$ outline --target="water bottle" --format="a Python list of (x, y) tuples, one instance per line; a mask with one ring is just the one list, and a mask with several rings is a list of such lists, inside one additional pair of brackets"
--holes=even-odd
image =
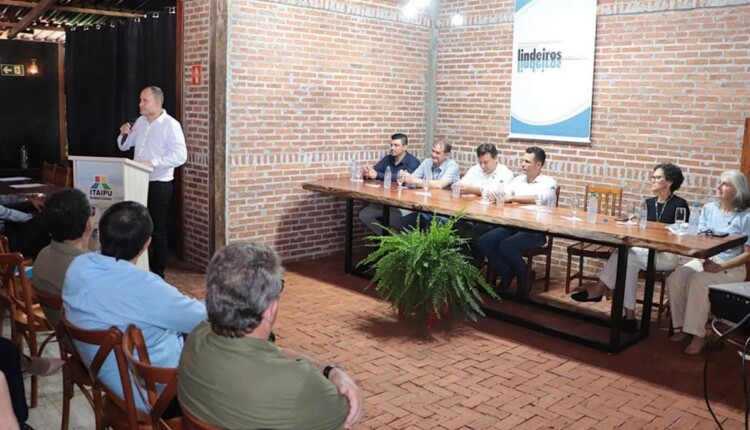
[(698, 203), (694, 203), (693, 207), (690, 214), (688, 228), (688, 234), (694, 236), (698, 235), (699, 229), (699, 224), (701, 212), (701, 209)]
[(639, 228), (646, 228), (647, 226), (647, 207), (645, 202), (641, 203), (640, 208), (638, 214), (638, 224)]
[(587, 207), (587, 223), (596, 223), (597, 212), (598, 202), (596, 193), (592, 193), (588, 200)]
[(505, 202), (505, 198), (506, 194), (505, 190), (504, 181), (500, 180), (498, 184), (496, 195), (496, 202), (497, 206), (503, 206)]
[(549, 212), (554, 212), (556, 205), (556, 186), (552, 185), (549, 190), (547, 194), (547, 199), (546, 204)]
[(24, 144), (20, 149), (20, 168), (23, 169), (28, 169), (28, 151)]
[(352, 158), (350, 168), (351, 181), (358, 181), (359, 179), (359, 173), (357, 167), (356, 160)]
[(451, 186), (452, 192), (452, 197), (455, 198), (460, 198), (461, 194), (461, 186), (459, 181), (455, 181)]
[(392, 184), (392, 174), (390, 166), (387, 166), (384, 175), (384, 180), (383, 185), (384, 189), (390, 189)]

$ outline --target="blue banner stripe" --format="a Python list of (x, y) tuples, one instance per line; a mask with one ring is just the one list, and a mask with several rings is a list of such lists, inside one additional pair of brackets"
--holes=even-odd
[(515, 11), (516, 12), (517, 12), (529, 3), (530, 3), (535, 0), (516, 0)]
[(511, 115), (511, 123), (510, 134), (528, 134), (548, 136), (564, 136), (584, 138), (588, 138), (590, 134), (591, 108), (589, 108), (576, 115), (566, 120), (557, 123), (545, 125), (533, 125), (525, 123)]

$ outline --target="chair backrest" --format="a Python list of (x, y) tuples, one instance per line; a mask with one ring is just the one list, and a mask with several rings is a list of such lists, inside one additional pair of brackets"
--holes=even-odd
[(54, 164), (49, 164), (45, 161), (42, 166), (42, 181), (45, 183), (54, 183), (55, 173), (57, 166)]
[(193, 415), (180, 403), (181, 408), (186, 419), (188, 429), (193, 430), (224, 430), (221, 428), (205, 422), (199, 419)]
[[(139, 429), (138, 420), (143, 420), (146, 415), (136, 410), (129, 371), (122, 347), (122, 333), (115, 326), (105, 330), (88, 330), (77, 327), (68, 320), (63, 309), (61, 313), (61, 322), (67, 332), (73, 340), (99, 347), (94, 357), (88, 365), (89, 374), (97, 389), (106, 393), (108, 399), (121, 411), (126, 415), (127, 425), (132, 429)], [(105, 384), (98, 379), (98, 373), (109, 354), (114, 354), (123, 390), (124, 399), (114, 392)], [(82, 356), (76, 347), (77, 356)]]
[[(170, 429), (169, 425), (162, 418), (170, 403), (177, 397), (177, 368), (168, 368), (152, 366), (150, 360), (145, 340), (140, 329), (134, 325), (130, 325), (123, 336), (122, 343), (123, 354), (133, 374), (139, 393), (145, 404), (150, 407), (150, 424), (155, 428)], [(137, 351), (138, 357), (134, 355), (133, 351)], [(161, 392), (157, 391), (157, 386), (161, 388)]]
[(37, 331), (48, 331), (53, 329), (44, 316), (39, 314), (34, 311), (34, 305), (37, 303), (29, 280), (26, 274), (23, 257), (21, 253), (8, 253), (0, 255), (1, 284), (6, 288), (7, 299), (10, 306), (11, 316), (15, 324), (19, 324), (29, 333), (29, 337), (35, 337)]
[(67, 167), (60, 167), (58, 166), (55, 171), (54, 179), (52, 183), (60, 187), (71, 187), (72, 185), (70, 178), (71, 178), (71, 168)]
[(591, 194), (596, 193), (597, 195), (597, 213), (602, 215), (617, 216), (621, 216), (621, 210), (623, 189), (620, 187), (611, 187), (587, 185), (584, 194), (584, 213), (588, 207), (588, 200)]
[(9, 243), (7, 237), (3, 235), (0, 235), (0, 252), (1, 254), (5, 254), (10, 253)]
[(556, 192), (556, 194), (555, 207), (559, 207), (559, 202), (560, 198), (561, 188), (558, 183), (558, 185), (555, 192)]

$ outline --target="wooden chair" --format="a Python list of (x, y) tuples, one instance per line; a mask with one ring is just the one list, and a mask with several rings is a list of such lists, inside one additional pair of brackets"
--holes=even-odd
[[(2, 283), (7, 289), (9, 307), (12, 322), (11, 331), (11, 341), (23, 350), (21, 341), (25, 340), (31, 357), (41, 357), (45, 347), (55, 338), (55, 332), (44, 315), (41, 307), (35, 299), (29, 280), (26, 275), (23, 256), (19, 253), (10, 253), (8, 254), (0, 254), (0, 268), (2, 272)], [(37, 407), (38, 393), (38, 376), (31, 375), (31, 385), (30, 408)], [(45, 335), (40, 346), (38, 343), (37, 334)]]
[[(10, 300), (8, 291), (8, 287), (4, 281), (0, 277), (0, 336), (4, 335), (3, 334), (4, 323), (3, 322), (5, 318), (6, 309), (10, 309)], [(10, 253), (8, 241), (6, 236), (0, 234), (0, 254), (8, 254)], [(10, 325), (11, 333), (13, 330), (13, 320), (14, 319), (10, 318)]]
[[(544, 281), (544, 292), (549, 291), (551, 268), (551, 257), (553, 246), (553, 237), (548, 235), (547, 242), (544, 246), (530, 249), (524, 252), (523, 256), (527, 258), (527, 285), (530, 291), (532, 286), (533, 262), (534, 257), (543, 255), (546, 257), (545, 272), (545, 276), (537, 279), (533, 282), (539, 282)], [(559, 206), (560, 189), (559, 184), (556, 190), (555, 208)]]
[[(177, 368), (168, 368), (152, 366), (150, 360), (145, 340), (140, 329), (133, 325), (130, 325), (123, 336), (122, 347), (125, 358), (131, 370), (144, 403), (151, 408), (148, 423), (154, 429), (182, 429), (186, 427), (183, 423), (183, 417), (173, 418), (166, 421), (163, 417), (165, 411), (176, 398), (177, 392)], [(138, 357), (136, 358), (132, 351), (137, 351)], [(158, 391), (157, 386), (162, 389)]]
[(205, 422), (199, 419), (193, 415), (180, 403), (180, 405), (184, 415), (186, 424), (186, 428), (190, 430), (224, 430), (221, 428)]
[(57, 165), (53, 164), (49, 164), (45, 161), (42, 166), (42, 182), (50, 184), (54, 182)]
[[(54, 328), (57, 335), (60, 356), (65, 362), (63, 369), (63, 404), (61, 430), (67, 430), (69, 425), (70, 409), (70, 401), (74, 394), (75, 385), (79, 388), (93, 409), (96, 422), (99, 422), (101, 414), (101, 393), (94, 389), (94, 382), (91, 378), (85, 364), (78, 354), (63, 324), (61, 323)], [(50, 295), (34, 289), (35, 293), (40, 305), (44, 308), (49, 308), (62, 312), (63, 302), (61, 296)]]
[[(97, 430), (109, 427), (116, 429), (151, 429), (150, 425), (145, 424), (150, 418), (147, 414), (138, 410), (135, 405), (130, 376), (122, 348), (122, 334), (115, 326), (105, 330), (88, 330), (80, 328), (74, 325), (67, 320), (64, 309), (61, 315), (61, 322), (70, 336), (74, 341), (99, 346), (98, 350), (88, 367), (89, 375), (94, 384), (95, 413)], [(98, 379), (98, 373), (105, 360), (110, 354), (114, 354), (125, 398), (121, 397)], [(76, 348), (80, 357), (80, 352)]]
[[(584, 276), (584, 258), (608, 259), (614, 251), (613, 247), (586, 242), (578, 242), (568, 246), (567, 251), (566, 294), (570, 294), (570, 284), (572, 279), (579, 279), (579, 288), (582, 284), (583, 280), (597, 280), (596, 276)], [(619, 187), (613, 187), (593, 186), (587, 185), (584, 194), (584, 215), (588, 208), (588, 199), (591, 194), (597, 193), (597, 213), (614, 217), (621, 215), (622, 197), (623, 188)], [(572, 257), (578, 257), (579, 261), (579, 268), (577, 273), (571, 274)]]
[(72, 187), (72, 168), (66, 167), (60, 167), (58, 166), (55, 171), (54, 179), (52, 183), (60, 187)]

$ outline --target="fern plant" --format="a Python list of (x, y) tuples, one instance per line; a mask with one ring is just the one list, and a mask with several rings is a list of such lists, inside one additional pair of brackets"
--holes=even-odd
[(399, 232), (386, 228), (390, 235), (380, 236), (368, 236), (368, 240), (374, 243), (376, 249), (358, 264), (369, 266), (374, 273), (371, 283), (375, 288), (380, 298), (390, 302), (393, 308), (407, 315), (415, 313), (422, 318), (439, 318), (441, 314), (445, 316), (445, 309), (457, 310), (468, 319), (474, 321), (484, 314), (479, 305), (483, 300), (480, 291), (496, 299), (500, 299), (476, 267), (472, 265), (467, 257), (462, 251), (462, 246), (467, 243), (467, 239), (460, 237), (454, 230), (454, 225), (464, 212), (460, 211), (446, 222), (439, 221), (435, 215), (428, 228), (424, 231), (417, 228)]

